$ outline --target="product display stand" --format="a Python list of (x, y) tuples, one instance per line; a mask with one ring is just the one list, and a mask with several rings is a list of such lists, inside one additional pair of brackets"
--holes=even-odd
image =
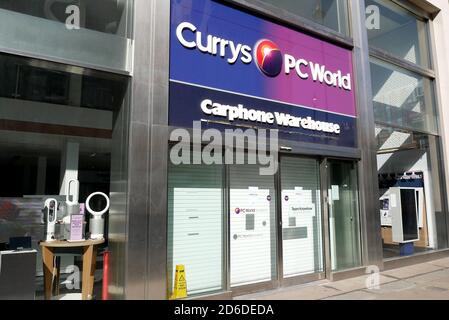
[(44, 274), (44, 287), (45, 299), (50, 300), (52, 296), (53, 278), (58, 279), (60, 270), (58, 270), (58, 265), (54, 263), (55, 259), (54, 258), (55, 254), (62, 253), (72, 253), (73, 250), (80, 249), (83, 259), (82, 282), (82, 299), (85, 300), (91, 299), (93, 291), (94, 279), (97, 251), (98, 246), (104, 243), (104, 239), (99, 240), (89, 240), (77, 242), (58, 241), (46, 242), (41, 242), (40, 244), (42, 251)]

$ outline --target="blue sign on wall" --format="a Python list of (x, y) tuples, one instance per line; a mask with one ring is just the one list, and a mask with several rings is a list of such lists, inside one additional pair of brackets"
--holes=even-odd
[(170, 72), (170, 95), (169, 124), (173, 126), (192, 127), (193, 121), (202, 121), (215, 128), (248, 127), (278, 129), (280, 137), (292, 140), (356, 148), (356, 116), (351, 51), (273, 23), (247, 13), (211, 0), (194, 1), (186, 0), (172, 0), (171, 13)]

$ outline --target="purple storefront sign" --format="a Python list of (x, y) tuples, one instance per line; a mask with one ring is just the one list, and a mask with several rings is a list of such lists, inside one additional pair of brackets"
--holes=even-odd
[[(170, 103), (169, 124), (175, 126), (192, 127), (192, 121), (205, 120), (211, 125), (217, 127), (236, 126), (250, 125), (262, 128), (278, 129), (284, 139), (351, 147), (356, 147), (356, 114), (352, 60), (351, 51), (225, 5), (209, 0), (198, 1), (178, 0), (172, 1), (171, 24), (170, 74)], [(264, 114), (256, 119), (248, 114)], [(229, 116), (233, 111), (240, 116)]]

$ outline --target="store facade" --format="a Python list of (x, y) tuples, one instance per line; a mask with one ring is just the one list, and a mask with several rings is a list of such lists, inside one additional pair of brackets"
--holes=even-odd
[[(170, 288), (176, 265), (185, 265), (189, 283), (189, 295), (232, 288), (233, 293), (321, 279), (332, 269), (359, 267), (361, 262), (357, 174), (356, 114), (351, 51), (320, 40), (220, 3), (206, 1), (171, 3), (170, 45), (169, 127), (192, 128), (194, 121), (201, 123), (201, 130), (247, 129), (251, 128), (276, 130), (279, 148), (288, 152), (274, 155), (278, 169), (263, 176), (260, 163), (249, 163), (249, 153), (259, 153), (259, 142), (256, 148), (249, 142), (244, 146), (248, 153), (244, 164), (223, 160), (211, 164), (186, 162), (168, 167), (168, 267)], [(173, 162), (173, 155), (181, 152), (175, 145), (170, 152), (169, 164)], [(330, 204), (338, 200), (338, 206), (323, 207), (326, 196)], [(319, 152), (304, 153), (310, 147), (320, 148)], [(226, 151), (234, 146), (224, 145)]]
[[(176, 265), (183, 265), (186, 270), (189, 297), (226, 297), (324, 279), (338, 279), (367, 273), (367, 267), (388, 268), (418, 261), (446, 253), (447, 224), (438, 218), (444, 216), (446, 199), (443, 157), (437, 155), (442, 149), (441, 117), (436, 106), (439, 82), (428, 60), (436, 58), (432, 43), (439, 9), (429, 4), (382, 1), (364, 4), (353, 1), (321, 1), (317, 8), (309, 1), (298, 4), (263, 1), (174, 1), (155, 5), (159, 23), (154, 25), (154, 41), (159, 45), (151, 63), (145, 55), (141, 57), (155, 73), (152, 95), (143, 102), (154, 106), (148, 139), (152, 153), (138, 168), (147, 167), (149, 176), (146, 186), (152, 200), (141, 204), (149, 206), (148, 224), (151, 231), (145, 240), (136, 235), (135, 244), (145, 241), (149, 252), (144, 258), (134, 246), (128, 251), (139, 264), (128, 263), (128, 297), (150, 297), (167, 298), (172, 294)], [(224, 159), (218, 163), (205, 163), (199, 155), (205, 150), (210, 151), (209, 140), (187, 142), (190, 161), (173, 163), (173, 156), (180, 153), (178, 141), (185, 127), (193, 136), (196, 128), (194, 121), (200, 122), (201, 129), (279, 129), (279, 171), (273, 176), (260, 175), (260, 165), (226, 163), (226, 151), (234, 146), (213, 149)], [(393, 239), (392, 224), (384, 224), (379, 203), (386, 197), (382, 177), (385, 169), (392, 173), (387, 190), (391, 192), (413, 187), (403, 177), (416, 184), (412, 200), (403, 203), (413, 203), (419, 241), (414, 240), (413, 252), (405, 252), (411, 241)], [(369, 31), (369, 5), (379, 7), (381, 29), (377, 34)], [(322, 122), (339, 129), (326, 132), (311, 129), (303, 119)], [(259, 60), (258, 49), (265, 44), (271, 49), (271, 64)], [(403, 141), (398, 139), (397, 126), (421, 132)], [(390, 131), (378, 131), (386, 112), (381, 109), (390, 108)], [(279, 113), (290, 114), (292, 122), (279, 126)], [(318, 65), (327, 76), (327, 82), (314, 73)], [(257, 149), (248, 145), (243, 149), (248, 154), (257, 153)], [(375, 68), (378, 64), (392, 71), (383, 74)], [(391, 42), (398, 43), (397, 51), (388, 52)], [(420, 122), (437, 126), (415, 128)], [(135, 226), (145, 235), (147, 226)], [(160, 77), (170, 80), (161, 88)], [(281, 61), (282, 69), (274, 62), (277, 56)], [(434, 228), (423, 222), (434, 220)], [(420, 65), (422, 60), (427, 55), (427, 65)], [(403, 34), (419, 34), (407, 39)], [(440, 238), (439, 242), (427, 241), (431, 238)], [(139, 30), (135, 30), (136, 42), (139, 38)], [(135, 172), (137, 180), (142, 172)], [(316, 8), (321, 14), (312, 14)]]
[[(110, 257), (109, 296), (118, 299), (168, 299), (172, 294), (176, 266), (184, 265), (189, 298), (233, 297), (237, 295), (326, 279), (334, 280), (367, 273), (367, 267), (390, 268), (448, 254), (447, 137), (445, 104), (449, 102), (445, 45), (449, 45), (444, 26), (449, 22), (449, 3), (442, 1), (345, 1), (173, 0), (135, 1), (106, 1), (103, 7), (81, 0), (81, 29), (67, 30), (63, 4), (42, 2), (32, 10), (24, 4), (0, 1), (0, 23), (11, 29), (0, 37), (0, 75), (2, 169), (12, 186), (2, 189), (0, 218), (5, 220), (0, 241), (14, 235), (32, 234), (34, 242), (40, 240), (40, 206), (45, 194), (63, 196), (69, 179), (80, 180), (80, 203), (93, 191), (105, 192), (112, 198), (107, 222)], [(18, 20), (48, 33), (37, 34), (11, 27)], [(264, 170), (274, 164), (275, 170), (267, 174)], [(67, 46), (67, 38), (75, 45)]]

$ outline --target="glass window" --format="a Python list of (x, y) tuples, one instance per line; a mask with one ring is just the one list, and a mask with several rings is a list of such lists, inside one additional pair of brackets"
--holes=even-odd
[(447, 222), (442, 195), (442, 180), (440, 139), (436, 136), (379, 125), (376, 128), (376, 138), (378, 142), (377, 162), (379, 179), (379, 187), (380, 215), (382, 231), (384, 258), (392, 258), (437, 249), (447, 248)]
[[(110, 70), (130, 71), (131, 67), (127, 52), (132, 48), (132, 36), (133, 0), (103, 0), (99, 1), (85, 0), (0, 0), (0, 46), (14, 52), (21, 52), (33, 56), (37, 55), (45, 57), (49, 60), (57, 59), (83, 65), (101, 67)], [(76, 6), (80, 11), (73, 11), (72, 5)]]
[(373, 24), (373, 26), (368, 28), (368, 37), (370, 46), (384, 50), (395, 56), (425, 67), (430, 67), (429, 56), (429, 45), (427, 29), (427, 24), (408, 11), (402, 8), (398, 5), (388, 0), (366, 0), (366, 5), (369, 9), (370, 6), (377, 9), (371, 10), (372, 14), (380, 13), (380, 20), (378, 25)]
[[(87, 197), (94, 192), (100, 191), (108, 195), (115, 194), (111, 200), (110, 215), (106, 214), (106, 229), (108, 225), (108, 219), (115, 214), (123, 215), (126, 201), (126, 153), (128, 101), (127, 97), (128, 81), (127, 77), (32, 59), (28, 59), (0, 54), (0, 175), (4, 183), (0, 183), (0, 242), (8, 242), (10, 237), (31, 237), (34, 249), (38, 249), (38, 241), (45, 239), (45, 221), (43, 212), (45, 199), (54, 198), (59, 201), (58, 221), (69, 215), (66, 203), (67, 187), (71, 180), (79, 180), (79, 192), (72, 188), (70, 194), (78, 193), (80, 203), (84, 203)], [(92, 87), (103, 93), (103, 99), (90, 103), (93, 98), (86, 96), (87, 87)], [(66, 228), (56, 229), (55, 238), (60, 239), (67, 239)], [(63, 258), (62, 271), (68, 265), (73, 265), (73, 257)], [(96, 203), (95, 199), (90, 205), (96, 210), (103, 208), (104, 204)], [(42, 262), (37, 262), (38, 274), (42, 274)], [(74, 73), (67, 71), (76, 69), (81, 73)]]
[(133, 0), (103, 0), (99, 1), (85, 0), (0, 0), (0, 9), (12, 11), (19, 13), (62, 23), (66, 23), (67, 19), (72, 11), (66, 12), (68, 7), (75, 4), (80, 10), (80, 23), (82, 28), (111, 34), (123, 37), (129, 37), (130, 25), (128, 21), (129, 17), (129, 6)]
[(217, 291), (223, 288), (223, 255), (223, 234), (224, 230), (223, 193), (223, 166), (217, 165), (173, 165), (170, 161), (168, 175), (168, 285), (172, 291), (176, 265), (184, 265), (188, 292), (189, 296), (206, 292)]
[(12, 93), (12, 97), (20, 98), (26, 100), (45, 102), (65, 105), (69, 104), (70, 75), (64, 72), (52, 71), (40, 68), (25, 66), (21, 66), (17, 68), (18, 73), (17, 76), (18, 85), (16, 91)]
[(432, 133), (438, 133), (437, 118), (433, 89), (433, 84), (431, 80), (406, 70), (380, 61), (372, 58), (371, 67), (371, 72), (374, 108), (376, 122)]
[(264, 0), (262, 1), (283, 9), (290, 13), (298, 15), (323, 25), (345, 35), (349, 35), (347, 0), (304, 0), (300, 1), (282, 0)]
[(43, 63), (37, 63), (37, 60), (25, 59), (3, 55), (0, 60), (0, 96), (6, 98), (12, 99), (78, 107), (102, 110), (114, 110), (121, 107), (127, 88), (127, 78), (97, 72), (87, 76), (80, 74), (67, 72), (64, 67), (59, 68), (57, 67), (50, 69)]
[[(378, 144), (377, 157), (381, 229), (384, 258), (393, 258), (436, 249), (442, 249), (448, 247), (446, 210), (443, 200), (441, 158), (438, 118), (433, 80), (406, 69), (372, 58), (371, 63), (371, 72), (374, 110), (376, 125), (375, 133)], [(380, 11), (380, 25), (368, 28), (369, 45), (373, 48), (378, 48), (396, 57), (427, 68), (431, 68), (427, 21), (421, 19), (392, 1), (380, 0), (366, 0), (366, 5), (371, 7), (371, 12)]]

